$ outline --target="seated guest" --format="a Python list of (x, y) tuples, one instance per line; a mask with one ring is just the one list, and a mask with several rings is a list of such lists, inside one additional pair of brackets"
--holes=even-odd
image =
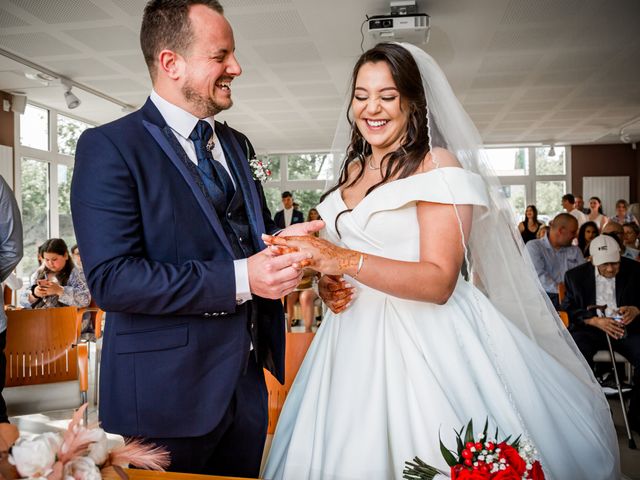
[(74, 244), (71, 248), (70, 252), (71, 252), (72, 259), (75, 266), (81, 270), (83, 269), (82, 263), (79, 251), (78, 245)]
[(578, 246), (583, 253), (584, 256), (587, 260), (589, 256), (589, 245), (592, 240), (599, 235), (599, 230), (595, 222), (589, 221), (581, 226), (578, 233)]
[(570, 193), (568, 193), (563, 196), (561, 201), (562, 205), (566, 212), (574, 216), (578, 221), (578, 226), (580, 227), (589, 220), (587, 216), (575, 206), (575, 197)]
[(520, 232), (523, 240), (525, 244), (531, 240), (537, 239), (537, 234), (541, 226), (544, 224), (537, 219), (538, 211), (535, 205), (530, 205), (526, 207), (525, 214), (525, 219), (517, 226)]
[(614, 237), (617, 241), (620, 247), (622, 252), (622, 256), (634, 260), (639, 260), (640, 254), (640, 250), (630, 247), (624, 246), (624, 231), (623, 226), (617, 223), (610, 221), (605, 226), (602, 230), (602, 233)]
[[(319, 297), (313, 287), (313, 283), (319, 275), (311, 270), (304, 270), (303, 278), (294, 291), (287, 296), (287, 331), (291, 332), (291, 327), (295, 324), (293, 319), (296, 302), (300, 301), (305, 332), (311, 332), (314, 316), (315, 300)], [(306, 221), (321, 220), (320, 215), (316, 208), (311, 208), (308, 213)], [(314, 232), (313, 236), (319, 236), (319, 232)]]
[[(621, 257), (618, 243), (610, 235), (600, 235), (592, 241), (590, 247), (591, 263), (586, 263), (568, 271), (565, 276), (566, 295), (561, 307), (569, 314), (571, 334), (580, 351), (591, 365), (596, 351), (608, 349), (605, 334), (610, 336), (613, 349), (627, 358), (635, 368), (634, 385), (629, 412), (630, 423), (636, 431), (640, 426), (640, 321), (637, 317), (640, 313), (640, 265), (636, 262)], [(604, 316), (599, 316), (597, 311), (591, 307), (598, 305), (604, 307)], [(621, 319), (615, 319), (611, 316), (621, 316)]]
[(609, 219), (604, 215), (602, 207), (602, 203), (599, 197), (594, 196), (590, 198), (589, 203), (590, 209), (588, 215), (588, 220), (594, 221), (598, 226), (601, 231)]
[(578, 222), (575, 217), (568, 213), (560, 213), (552, 220), (550, 228), (546, 237), (528, 242), (526, 248), (536, 269), (540, 281), (547, 294), (555, 307), (559, 309), (558, 284), (562, 282), (566, 271), (585, 262), (584, 256), (577, 246), (573, 246), (572, 242), (578, 231)]
[(536, 238), (539, 239), (546, 237), (549, 230), (549, 226), (545, 225), (542, 225), (539, 229), (536, 235)]
[(291, 192), (286, 191), (281, 194), (283, 209), (277, 212), (274, 216), (274, 222), (279, 228), (283, 229), (293, 224), (304, 222), (304, 216), (302, 212), (294, 208), (294, 201)]
[(621, 199), (616, 202), (616, 215), (611, 217), (610, 216), (610, 221), (623, 225), (627, 223), (634, 223), (638, 226), (638, 221), (634, 215), (628, 212), (629, 206), (628, 201)]
[(67, 306), (87, 307), (90, 302), (90, 295), (86, 281), (81, 271), (75, 267), (71, 259), (65, 242), (61, 239), (54, 238), (46, 241), (42, 246), (42, 264), (35, 273), (32, 284), (22, 293), (20, 301), (21, 305), (26, 308), (43, 308)]
[(629, 247), (631, 248), (638, 249), (639, 245), (638, 241), (638, 237), (640, 234), (640, 228), (637, 223), (631, 222), (623, 224), (623, 243), (625, 247)]
[(318, 297), (313, 288), (313, 281), (318, 277), (318, 273), (310, 269), (305, 269), (301, 282), (297, 285), (296, 289), (287, 296), (287, 331), (291, 332), (291, 327), (293, 323), (293, 319), (296, 302), (300, 302), (305, 332), (311, 332), (314, 316), (315, 299)]

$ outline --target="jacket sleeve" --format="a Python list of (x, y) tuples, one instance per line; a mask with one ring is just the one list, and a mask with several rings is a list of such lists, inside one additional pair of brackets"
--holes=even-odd
[(0, 283), (6, 279), (19, 263), (23, 255), (23, 231), (20, 212), (14, 195), (3, 177), (0, 176)]
[(584, 320), (593, 316), (593, 313), (586, 309), (587, 305), (584, 305), (584, 296), (579, 293), (579, 284), (575, 280), (576, 275), (572, 274), (571, 270), (565, 274), (564, 281), (566, 292), (560, 309), (566, 311), (569, 317), (570, 323), (570, 327), (584, 324)]
[(138, 183), (147, 180), (133, 175), (119, 146), (100, 129), (85, 130), (78, 142), (71, 192), (72, 216), (78, 243), (83, 256), (84, 271), (91, 294), (99, 306), (108, 311), (157, 315), (194, 314), (199, 315), (214, 311), (235, 312), (235, 296), (234, 265), (231, 259), (205, 261), (191, 260), (178, 264), (161, 262), (150, 259), (145, 251), (141, 202), (146, 201), (138, 191)]

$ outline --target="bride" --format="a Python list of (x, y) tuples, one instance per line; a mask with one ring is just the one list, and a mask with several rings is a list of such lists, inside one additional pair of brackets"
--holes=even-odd
[[(479, 426), (487, 419), (505, 435), (525, 435), (537, 448), (547, 479), (612, 479), (620, 477), (616, 436), (607, 403), (591, 372), (542, 291), (498, 183), (485, 164), (479, 136), (433, 59), (413, 45), (384, 43), (364, 53), (354, 67), (348, 125), (338, 131), (336, 144), (348, 145), (338, 185), (328, 191), (318, 209), (326, 224), (325, 239), (312, 237), (264, 238), (275, 252), (295, 248), (312, 253), (313, 268), (327, 275), (348, 275), (358, 292), (348, 306), (326, 316), (300, 369), (280, 417), (263, 476), (267, 479), (401, 479), (405, 461), (416, 456), (446, 472), (448, 468), (439, 450), (439, 435), (445, 445), (455, 446), (454, 432), (471, 419)], [(459, 272), (469, 272), (470, 282)]]

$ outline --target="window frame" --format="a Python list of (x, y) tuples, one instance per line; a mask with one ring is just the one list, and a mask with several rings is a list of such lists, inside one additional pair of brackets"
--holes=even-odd
[[(537, 172), (535, 150), (542, 147), (544, 145), (523, 145), (509, 144), (507, 145), (495, 145), (485, 146), (486, 151), (504, 148), (523, 148), (527, 150), (529, 165), (528, 164), (529, 171), (528, 175), (512, 176), (497, 176), (503, 186), (516, 185), (524, 185), (525, 189), (525, 207), (532, 204), (536, 204), (537, 193), (536, 188), (537, 182), (542, 181), (564, 181), (566, 186), (566, 192), (572, 192), (571, 171), (571, 145), (555, 145), (556, 148), (564, 147), (565, 151), (565, 174), (539, 175)], [(563, 211), (559, 199), (558, 206), (558, 212)], [(516, 212), (513, 212), (517, 222)]]
[[(73, 168), (76, 156), (59, 153), (58, 148), (58, 114), (87, 124), (91, 127), (95, 127), (95, 123), (59, 110), (29, 100), (28, 105), (47, 110), (49, 115), (48, 130), (48, 151), (22, 145), (20, 141), (20, 115), (14, 115), (14, 165), (15, 179), (14, 192), (19, 207), (22, 212), (22, 159), (26, 158), (47, 164), (49, 179), (49, 212), (48, 238), (55, 238), (59, 237), (58, 178), (58, 164)], [(18, 273), (23, 276), (32, 272), (22, 272), (22, 261), (18, 268)]]

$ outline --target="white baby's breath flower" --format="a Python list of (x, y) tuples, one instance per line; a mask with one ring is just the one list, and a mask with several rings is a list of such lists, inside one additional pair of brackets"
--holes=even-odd
[(101, 480), (101, 475), (100, 471), (92, 459), (87, 456), (80, 456), (67, 463), (64, 468), (64, 475), (65, 479), (82, 480)]
[(20, 439), (12, 448), (9, 460), (17, 469), (22, 478), (27, 478), (45, 476), (50, 472), (56, 460), (56, 453), (59, 449), (62, 442), (61, 437), (54, 433), (48, 432), (37, 436), (32, 439)]

